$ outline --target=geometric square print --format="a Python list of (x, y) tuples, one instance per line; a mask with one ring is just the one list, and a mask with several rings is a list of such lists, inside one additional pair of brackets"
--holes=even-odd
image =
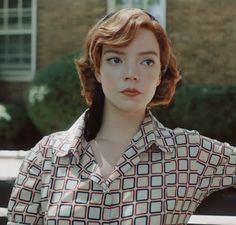
[(135, 208), (135, 212), (137, 215), (144, 214), (148, 213), (148, 203), (146, 202), (144, 203), (136, 203)]
[(89, 219), (93, 219), (100, 220), (101, 218), (101, 209), (100, 207), (96, 207), (90, 206), (88, 209), (88, 217)]
[(31, 200), (32, 196), (32, 195), (31, 191), (25, 190), (27, 189), (22, 189), (20, 194), (19, 199), (23, 201), (27, 201), (26, 202)]
[(89, 197), (88, 193), (84, 192), (79, 192), (78, 190), (75, 202), (78, 203), (82, 204), (86, 204), (88, 201), (88, 195)]
[(152, 176), (151, 179), (151, 186), (153, 187), (158, 186), (162, 186), (163, 185), (162, 181), (163, 177), (161, 176)]
[(134, 223), (134, 225), (142, 225), (147, 224), (147, 217), (146, 216), (144, 217), (136, 217)]
[(146, 189), (142, 190), (137, 190), (136, 195), (136, 199), (137, 201), (141, 201), (148, 200), (148, 190)]
[(152, 189), (151, 192), (151, 196), (150, 196), (152, 200), (158, 199), (162, 198), (163, 194), (162, 196), (162, 190), (160, 189)]
[(134, 207), (134, 205), (132, 204), (130, 205), (124, 205), (122, 208), (122, 216), (123, 218), (128, 217), (133, 215)]
[(155, 213), (159, 212), (159, 214), (162, 210), (162, 202), (161, 201), (155, 202), (154, 201), (150, 203), (150, 211), (151, 213)]
[(137, 187), (148, 187), (149, 181), (148, 183), (149, 179), (148, 177), (139, 177), (141, 178), (137, 178)]
[(75, 218), (79, 218), (84, 219), (86, 216), (86, 206), (75, 206), (73, 214), (74, 219)]
[(122, 201), (123, 203), (132, 202), (134, 201), (134, 196), (135, 198), (134, 193), (134, 191), (124, 191), (122, 197)]
[(91, 202), (94, 204), (100, 204), (98, 205), (102, 204), (103, 196), (103, 194), (101, 193), (92, 193), (91, 196)]
[(70, 205), (60, 205), (59, 210), (59, 216), (64, 217), (70, 217), (71, 215), (72, 206)]
[(134, 188), (134, 180), (135, 182), (134, 178), (125, 178), (123, 181), (123, 189), (127, 189)]
[(173, 130), (166, 128), (147, 110), (145, 117), (137, 132), (122, 154), (112, 173), (108, 178), (103, 176), (97, 163), (90, 141), (86, 141), (84, 137), (84, 117), (80, 118), (69, 130), (46, 136), (33, 148), (29, 152), (21, 167), (9, 201), (8, 216), (9, 224), (23, 224), (72, 225), (154, 225), (177, 224), (187, 224), (188, 220), (204, 197), (219, 189), (235, 186), (236, 162), (236, 148), (232, 146), (201, 136), (197, 131), (190, 131), (178, 128)]
[(146, 164), (142, 165), (138, 165), (138, 174), (141, 175), (148, 174), (149, 172), (148, 165)]

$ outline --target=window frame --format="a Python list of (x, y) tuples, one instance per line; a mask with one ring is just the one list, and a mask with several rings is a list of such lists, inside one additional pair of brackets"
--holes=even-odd
[[(167, 4), (167, 0), (160, 0), (160, 7), (161, 7), (163, 11), (160, 21), (160, 23), (165, 30), (166, 28), (166, 24), (167, 26), (166, 19)], [(107, 0), (107, 13), (109, 13), (117, 10), (117, 7), (116, 0)], [(132, 7), (132, 0), (127, 0), (128, 3), (128, 7)], [(148, 6), (148, 0), (143, 0), (143, 4), (147, 6)]]
[(0, 35), (22, 35), (26, 34), (31, 36), (31, 44), (30, 42), (31, 49), (31, 53), (30, 51), (31, 58), (30, 69), (28, 70), (19, 70), (21, 71), (13, 70), (2, 70), (0, 76), (0, 81), (24, 82), (27, 82), (32, 80), (35, 74), (36, 70), (36, 55), (37, 47), (36, 49), (37, 43), (37, 39), (36, 41), (37, 35), (37, 0), (31, 0), (32, 7), (31, 10), (31, 28), (27, 29), (6, 29), (0, 30)]

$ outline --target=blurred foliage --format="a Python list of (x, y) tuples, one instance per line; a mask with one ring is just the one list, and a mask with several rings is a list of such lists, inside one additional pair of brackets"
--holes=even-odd
[[(180, 127), (188, 129), (193, 129), (197, 130), (203, 135), (233, 144), (236, 144), (236, 139), (235, 135), (236, 127), (236, 86), (222, 86), (187, 84), (183, 83), (177, 89), (176, 94), (172, 102), (169, 106), (156, 108), (152, 110), (155, 116), (166, 126), (172, 128)], [(37, 73), (29, 89), (27, 96), (27, 108), (34, 123), (42, 133), (44, 135), (52, 132), (69, 128), (73, 123), (82, 113), (86, 108), (85, 100), (80, 93), (80, 87), (78, 75), (73, 62), (75, 58), (80, 54), (78, 52), (69, 54), (51, 63)]]
[(198, 130), (201, 134), (209, 137), (215, 139), (228, 142), (232, 144), (236, 144), (236, 135), (235, 137), (236, 129), (236, 86), (220, 86), (204, 85), (200, 84), (196, 85), (191, 84), (182, 84), (177, 90), (173, 102), (169, 106), (157, 108), (152, 110), (155, 116), (166, 126), (172, 128), (180, 127), (182, 128)]
[(27, 121), (27, 115), (26, 111), (23, 107), (19, 105), (9, 104), (4, 104), (6, 105), (1, 104), (0, 113), (0, 131), (1, 129), (0, 136), (0, 142), (5, 141), (11, 141), (17, 138), (18, 135), (25, 125)]
[(6, 149), (10, 150), (12, 149), (16, 150), (17, 149), (21, 149), (23, 150), (32, 147), (32, 142), (36, 142), (41, 136), (34, 125), (32, 123), (30, 119), (26, 110), (22, 104), (16, 104), (10, 103), (12, 104), (0, 104), (0, 149)]
[(38, 71), (34, 79), (31, 84), (27, 93), (27, 108), (30, 116), (33, 122), (44, 135), (48, 134), (52, 132), (66, 129), (79, 117), (81, 113), (85, 110), (86, 106), (84, 98), (80, 95), (80, 88), (79, 79), (74, 63), (74, 59), (79, 56), (79, 52), (71, 53), (65, 56), (54, 61), (44, 68)]

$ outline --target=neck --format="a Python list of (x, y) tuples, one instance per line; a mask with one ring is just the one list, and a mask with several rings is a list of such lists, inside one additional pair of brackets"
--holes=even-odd
[(127, 112), (116, 109), (117, 108), (106, 107), (106, 103), (105, 105), (103, 119), (101, 127), (97, 135), (96, 139), (99, 140), (99, 139), (112, 141), (117, 142), (123, 141), (126, 142), (130, 141), (132, 138), (137, 132), (138, 131), (143, 120), (145, 115), (145, 110), (141, 110), (137, 111)]

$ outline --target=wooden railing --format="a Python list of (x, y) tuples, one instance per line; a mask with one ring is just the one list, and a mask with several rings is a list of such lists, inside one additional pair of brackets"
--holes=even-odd
[[(226, 190), (214, 193), (211, 196), (204, 200), (200, 207), (197, 210), (195, 215), (191, 216), (188, 225), (236, 225), (236, 189), (226, 189)], [(27, 152), (23, 151), (2, 151), (1, 149), (0, 154), (0, 225), (6, 225), (7, 221), (7, 206), (8, 202), (15, 179), (18, 173), (19, 168)]]

